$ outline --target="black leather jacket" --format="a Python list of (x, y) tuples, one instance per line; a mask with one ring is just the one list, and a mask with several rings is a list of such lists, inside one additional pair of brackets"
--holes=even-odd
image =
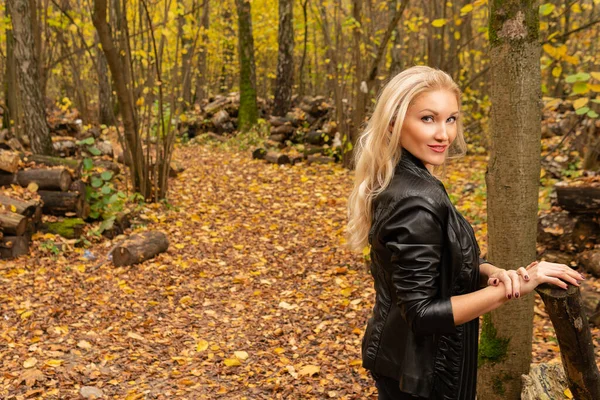
[(478, 319), (455, 327), (450, 297), (479, 289), (479, 265), (484, 262), (471, 226), (454, 207), (448, 197), (443, 184), (430, 173), (419, 159), (403, 148), (390, 185), (374, 199), (372, 225), (369, 235), (371, 247), (371, 273), (374, 279), (376, 298), (372, 316), (369, 320), (362, 344), (363, 367), (375, 373), (399, 380), (401, 391), (431, 399), (474, 399), (477, 361)]

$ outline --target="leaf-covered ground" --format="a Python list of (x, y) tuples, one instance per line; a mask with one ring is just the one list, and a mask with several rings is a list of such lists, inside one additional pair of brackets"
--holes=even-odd
[[(179, 147), (176, 156), (187, 169), (171, 182), (169, 206), (152, 205), (143, 213), (144, 229), (158, 229), (167, 233), (171, 244), (167, 252), (138, 266), (115, 268), (105, 258), (114, 242), (104, 241), (88, 249), (97, 260), (64, 242), (67, 251), (53, 256), (39, 239), (34, 242), (30, 256), (13, 261), (0, 261), (0, 399), (80, 399), (80, 393), (103, 393), (104, 398), (123, 399), (354, 399), (377, 398), (373, 384), (360, 362), (361, 335), (372, 306), (374, 294), (362, 255), (347, 252), (342, 245), (346, 215), (346, 200), (352, 184), (352, 173), (338, 166), (318, 165), (275, 166), (250, 159), (249, 153), (215, 148), (203, 144)], [(485, 190), (483, 184), (485, 157), (469, 156), (450, 167), (445, 183), (454, 202), (474, 226), (482, 250), (485, 254)], [(539, 301), (535, 319), (534, 362), (548, 361), (559, 357), (557, 344)]]

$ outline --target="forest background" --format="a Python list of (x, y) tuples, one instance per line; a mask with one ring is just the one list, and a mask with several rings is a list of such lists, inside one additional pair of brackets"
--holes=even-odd
[[(485, 165), (490, 145), (490, 25), (489, 1), (246, 1), (8, 0), (0, 6), (0, 67), (3, 85), (1, 142), (4, 149), (54, 156), (66, 133), (77, 138), (92, 187), (107, 191), (93, 210), (84, 234), (73, 241), (51, 233), (33, 235), (29, 256), (2, 264), (2, 279), (10, 286), (3, 298), (2, 396), (56, 398), (78, 394), (140, 398), (135, 396), (254, 398), (324, 397), (363, 398), (374, 394), (371, 381), (359, 362), (360, 334), (372, 305), (372, 289), (363, 264), (369, 259), (342, 250), (346, 199), (351, 184), (352, 149), (379, 89), (391, 76), (409, 66), (423, 64), (446, 70), (463, 89), (463, 112), (468, 155), (448, 170), (447, 187), (452, 200), (474, 226), (482, 251), (486, 253)], [(540, 212), (550, 212), (556, 204), (553, 184), (599, 170), (598, 110), (600, 79), (598, 40), (600, 0), (533, 2), (538, 14), (543, 107)], [(111, 267), (104, 255), (115, 242), (98, 234), (113, 227), (120, 211), (130, 206), (138, 207), (137, 230), (152, 227), (168, 231), (173, 243), (169, 251), (135, 269)], [(557, 339), (539, 298), (536, 303), (533, 362), (558, 360)], [(106, 140), (123, 153), (129, 179), (112, 182), (92, 176), (100, 160), (96, 144)], [(322, 157), (311, 164), (279, 167), (252, 159), (250, 151), (258, 147), (294, 158), (311, 147), (305, 140), (315, 132)], [(181, 176), (168, 179), (173, 158), (187, 169)], [(226, 116), (206, 111), (219, 102), (230, 105)], [(273, 133), (279, 122), (294, 126), (294, 132)], [(125, 307), (114, 307), (111, 297), (139, 310), (137, 316)], [(324, 225), (297, 222), (310, 220), (315, 209)], [(248, 219), (257, 225), (252, 234), (239, 234), (248, 228)], [(495, 0), (496, 11), (514, 3)], [(554, 255), (553, 261), (568, 262), (570, 256)], [(322, 117), (328, 127), (311, 128)], [(249, 323), (257, 327), (256, 332), (246, 332)], [(76, 282), (80, 286), (74, 294), (69, 288)]]

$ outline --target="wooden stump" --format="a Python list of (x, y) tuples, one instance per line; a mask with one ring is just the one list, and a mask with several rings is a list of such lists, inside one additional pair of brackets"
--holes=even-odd
[(0, 211), (0, 226), (5, 234), (17, 236), (21, 236), (26, 232), (28, 223), (27, 218), (20, 214), (8, 211)]
[(30, 241), (29, 236), (25, 235), (23, 236), (7, 236), (3, 237), (0, 241), (0, 259), (10, 259), (25, 255), (29, 253), (29, 247)]
[(43, 207), (43, 211), (45, 214), (56, 215), (64, 215), (69, 212), (73, 212), (79, 217), (84, 218), (84, 206), (85, 202), (84, 197), (80, 193), (72, 192), (68, 192), (48, 191), (40, 190), (38, 193), (44, 202)]
[(596, 213), (600, 211), (600, 187), (597, 183), (583, 184), (576, 186), (571, 186), (565, 182), (558, 182), (555, 186), (558, 204), (564, 209), (574, 213)]
[(264, 158), (267, 162), (272, 163), (278, 164), (279, 165), (286, 164), (290, 164), (291, 162), (290, 158), (285, 154), (277, 153), (278, 152), (268, 151)]
[(568, 387), (568, 383), (564, 373), (562, 365), (558, 363), (550, 364), (543, 363), (541, 364), (532, 365), (529, 375), (521, 375), (523, 386), (521, 396), (521, 400), (534, 400), (547, 399), (549, 400), (565, 398), (564, 391)]
[(27, 201), (19, 199), (14, 198), (0, 194), (0, 204), (4, 205), (6, 209), (17, 213), (27, 217), (30, 217), (34, 215), (39, 204), (38, 202), (32, 201)]
[(149, 259), (162, 252), (166, 251), (169, 245), (168, 239), (166, 235), (159, 231), (150, 231), (132, 235), (128, 238), (116, 246), (111, 253), (114, 266), (122, 266), (131, 265), (142, 262)]
[(546, 283), (539, 286), (536, 290), (544, 302), (546, 311), (549, 315), (556, 333), (559, 344), (562, 362), (566, 374), (570, 389), (575, 399), (580, 400), (595, 400), (600, 399), (600, 373), (596, 365), (593, 344), (587, 318), (583, 306), (579, 288), (570, 284), (567, 290), (552, 287)]
[(33, 169), (18, 171), (16, 175), (16, 183), (23, 187), (27, 187), (30, 183), (34, 182), (38, 185), (38, 189), (47, 190), (56, 190), (67, 191), (72, 181), (71, 174), (65, 168), (60, 168), (58, 169)]
[(252, 156), (253, 159), (264, 159), (264, 158), (267, 153), (267, 151), (263, 148), (258, 148), (253, 151)]
[(49, 166), (61, 166), (66, 167), (72, 170), (76, 179), (80, 176), (82, 167), (82, 161), (77, 159), (57, 157), (42, 155), (28, 155), (20, 152), (19, 156), (24, 162), (28, 162), (32, 161), (38, 164)]
[(578, 264), (582, 266), (584, 270), (596, 277), (600, 278), (600, 250), (592, 250), (586, 251), (581, 253), (577, 255), (577, 260)]
[(2, 170), (11, 173), (15, 173), (18, 169), (20, 159), (18, 154), (14, 152), (2, 150), (0, 148), (0, 170)]

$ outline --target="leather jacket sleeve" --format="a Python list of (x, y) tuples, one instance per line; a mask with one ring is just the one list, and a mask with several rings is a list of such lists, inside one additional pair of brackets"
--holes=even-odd
[(390, 268), (391, 283), (397, 296), (397, 303), (403, 317), (414, 333), (422, 335), (433, 334), (448, 334), (456, 332), (450, 298), (440, 298), (439, 279), (439, 270), (443, 249), (444, 234), (442, 224), (430, 203), (422, 197), (408, 197), (397, 202), (381, 229), (380, 238), (391, 253)]

